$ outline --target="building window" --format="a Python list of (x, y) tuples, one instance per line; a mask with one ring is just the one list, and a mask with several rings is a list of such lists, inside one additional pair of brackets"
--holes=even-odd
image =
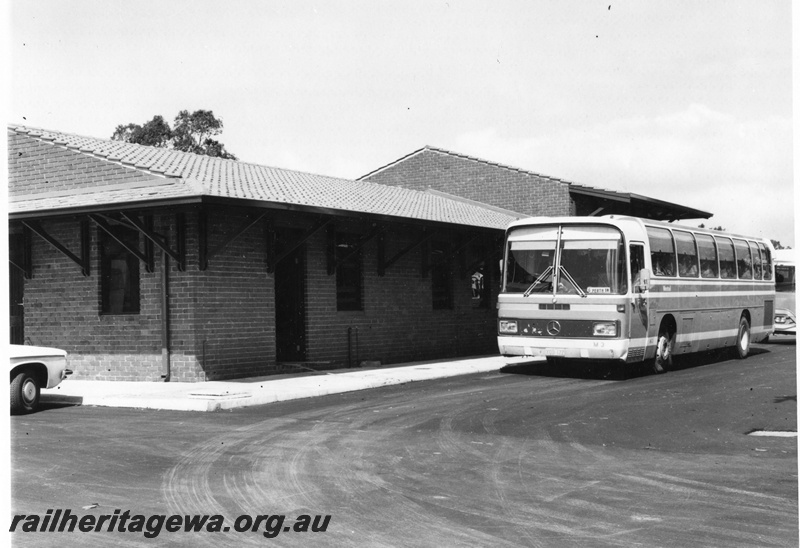
[[(140, 310), (140, 278), (139, 259), (131, 253), (116, 239), (104, 231), (99, 231), (100, 239), (101, 307), (101, 314), (138, 314)], [(137, 231), (123, 227), (111, 227), (116, 237), (130, 247), (138, 249), (139, 243), (139, 235)]]
[(363, 275), (362, 254), (358, 247), (360, 238), (356, 235), (341, 233), (336, 233), (336, 279), (337, 311), (358, 311), (363, 310), (362, 292), (363, 282)]
[(490, 282), (490, 272), (485, 262), (481, 262), (471, 275), (472, 305), (473, 308), (489, 308)]
[(453, 302), (452, 274), (450, 266), (449, 251), (448, 244), (441, 242), (435, 242), (431, 244), (430, 268), (431, 274), (432, 293), (433, 309), (453, 309)]

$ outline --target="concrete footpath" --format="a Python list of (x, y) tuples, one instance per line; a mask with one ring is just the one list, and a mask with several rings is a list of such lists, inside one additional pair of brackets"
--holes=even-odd
[(531, 360), (491, 356), (487, 357), (402, 364), (387, 367), (307, 372), (227, 381), (212, 381), (197, 383), (159, 382), (100, 381), (67, 379), (55, 388), (42, 390), (42, 403), (68, 402), (82, 405), (191, 411), (216, 411), (340, 393), (454, 376), (497, 371), (508, 364)]

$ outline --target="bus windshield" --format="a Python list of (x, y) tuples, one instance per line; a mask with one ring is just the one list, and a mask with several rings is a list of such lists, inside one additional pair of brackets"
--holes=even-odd
[[(508, 238), (507, 263), (504, 292), (529, 294), (535, 293), (576, 294), (583, 296), (590, 294), (624, 294), (627, 290), (624, 250), (621, 235), (615, 228), (596, 226), (573, 226), (566, 225), (549, 227), (524, 227), (511, 232)], [(558, 249), (558, 259), (556, 262), (556, 249)]]

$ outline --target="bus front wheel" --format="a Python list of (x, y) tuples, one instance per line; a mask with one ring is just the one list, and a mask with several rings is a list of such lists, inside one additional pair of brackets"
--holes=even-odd
[(740, 319), (738, 331), (736, 349), (738, 358), (743, 359), (747, 357), (749, 353), (751, 339), (750, 328), (750, 324), (748, 320), (744, 315)]
[(669, 369), (673, 363), (673, 349), (675, 337), (674, 333), (666, 327), (662, 327), (657, 339), (656, 354), (653, 365), (653, 371), (656, 373), (662, 373)]

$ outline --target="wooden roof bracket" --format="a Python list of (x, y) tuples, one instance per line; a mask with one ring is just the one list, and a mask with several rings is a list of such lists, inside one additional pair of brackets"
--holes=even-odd
[(236, 231), (213, 249), (208, 252), (208, 224), (207, 217), (208, 213), (205, 207), (201, 206), (199, 214), (199, 268), (202, 272), (208, 268), (208, 261), (221, 252), (231, 243), (249, 229), (261, 221), (266, 216), (266, 212), (261, 213), (254, 218), (249, 213), (245, 220)]
[(404, 256), (429, 240), (434, 236), (435, 232), (429, 230), (425, 227), (419, 236), (413, 241), (387, 260), (385, 258), (385, 238), (383, 232), (380, 236), (378, 243), (378, 275), (382, 278), (385, 274), (386, 270)]
[(378, 235), (383, 233), (385, 229), (383, 225), (374, 224), (371, 231), (360, 238), (358, 242), (348, 254), (338, 259), (335, 258), (335, 238), (329, 238), (329, 246), (333, 246), (334, 250), (328, 254), (329, 256), (328, 275), (332, 275), (338, 266), (360, 252), (367, 243)]
[(267, 224), (267, 272), (271, 274), (274, 273), (277, 264), (283, 260), (317, 233), (332, 222), (330, 219), (321, 218), (300, 236), (297, 240), (293, 242), (278, 256), (276, 249), (277, 240), (273, 221), (269, 220)]
[[(166, 240), (154, 232), (151, 225), (152, 221), (152, 217), (146, 217), (150, 222), (143, 222), (135, 214), (122, 212), (121, 217), (126, 220), (151, 242), (177, 262), (180, 271), (184, 271), (186, 259), (185, 254), (185, 216), (181, 213), (176, 213), (177, 251), (171, 249)], [(146, 256), (151, 256), (153, 252), (149, 253), (145, 252)]]
[(489, 247), (490, 251), (483, 254), (483, 256), (474, 261), (462, 270), (461, 276), (464, 277), (474, 271), (483, 263), (488, 267), (491, 262), (496, 257), (503, 252), (502, 246), (503, 242), (502, 238), (490, 238)]
[[(83, 220), (80, 223), (80, 242), (81, 246), (80, 257), (74, 254), (62, 244), (45, 231), (38, 221), (27, 220), (22, 222), (24, 230), (28, 230), (36, 234), (60, 252), (78, 265), (81, 269), (83, 276), (90, 276), (90, 235), (87, 221)], [(29, 258), (21, 268), (28, 279), (32, 278), (32, 270)], [(30, 238), (26, 237), (25, 244), (28, 249), (25, 256), (30, 257)], [(14, 265), (20, 268), (20, 265)]]
[[(447, 263), (458, 257), (467, 246), (480, 237), (481, 236), (476, 234), (471, 237), (464, 240), (451, 252), (443, 259), (443, 262)], [(424, 261), (422, 268), (422, 277), (426, 277), (429, 271), (432, 266), (430, 261)], [(462, 263), (460, 270), (464, 271), (465, 269)]]
[(153, 272), (153, 263), (154, 259), (152, 253), (149, 254), (141, 251), (136, 247), (130, 246), (121, 238), (115, 234), (107, 220), (103, 216), (95, 214), (89, 214), (89, 217), (94, 221), (96, 225), (108, 234), (112, 238), (118, 242), (122, 247), (135, 256), (146, 266), (149, 272)]

